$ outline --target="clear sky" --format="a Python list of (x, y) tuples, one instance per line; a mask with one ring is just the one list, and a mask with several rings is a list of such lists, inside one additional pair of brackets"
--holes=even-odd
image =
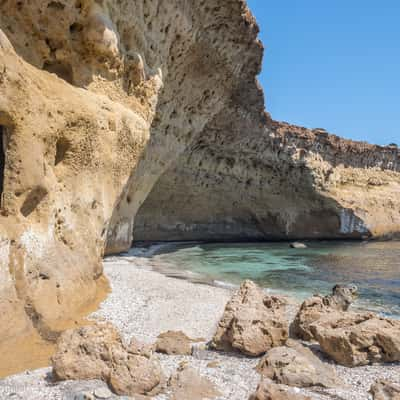
[(285, 121), (312, 128), (324, 128), (333, 133), (356, 140), (363, 140), (379, 144), (400, 143), (400, 0), (272, 0), (248, 0), (248, 4), (258, 21), (261, 30), (260, 37), (265, 47), (264, 64), (260, 80), (265, 90), (266, 107), (274, 119)]

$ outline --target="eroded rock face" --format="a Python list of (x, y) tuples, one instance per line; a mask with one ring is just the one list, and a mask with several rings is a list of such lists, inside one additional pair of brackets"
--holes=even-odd
[(350, 312), (344, 313), (336, 313), (328, 314), (323, 317), (310, 326), (313, 335), (319, 343), (322, 351), (338, 363), (350, 367), (374, 363), (391, 362), (400, 361), (400, 321), (378, 317), (378, 316), (372, 313), (359, 314)]
[(373, 396), (373, 400), (400, 400), (400, 384), (398, 384), (391, 382), (380, 380), (375, 383), (371, 388), (370, 391)]
[(88, 0), (73, 2), (67, 0), (24, 2), (5, 0), (0, 5), (0, 106), (1, 163), (0, 296), (0, 314), (5, 316), (0, 326), (0, 344), (36, 328), (44, 339), (55, 339), (58, 331), (65, 328), (67, 319), (74, 322), (78, 313), (85, 314), (106, 290), (100, 261), (103, 254), (127, 249), (131, 246), (135, 214), (159, 177), (201, 132), (210, 119), (224, 106), (244, 82), (254, 82), (261, 65), (262, 47), (257, 38), (258, 29), (244, 2), (240, 0), (218, 4), (211, 0), (187, 3), (179, 2)]
[(262, 379), (257, 389), (256, 393), (250, 396), (249, 400), (311, 400), (311, 398), (295, 392), (291, 389), (284, 385), (279, 385), (270, 380), (266, 378)]
[(352, 303), (356, 298), (358, 293), (357, 288), (353, 285), (336, 285), (332, 290), (332, 294), (327, 296), (315, 295), (303, 302), (300, 309), (290, 327), (290, 332), (292, 336), (309, 341), (314, 339), (313, 334), (309, 326), (324, 316), (331, 313), (335, 314), (339, 311), (347, 311)]
[(289, 339), (284, 347), (277, 347), (269, 350), (267, 355), (265, 355), (256, 368), (261, 374), (279, 384), (297, 387), (321, 386), (326, 388), (338, 386), (339, 382), (334, 369), (328, 364), (321, 361), (311, 350), (297, 342)]
[(263, 113), (264, 106), (261, 92), (255, 86), (247, 85), (240, 94), (232, 96), (230, 104), (212, 120), (198, 139), (162, 176), (139, 211), (134, 227), (136, 240), (270, 240), (274, 239), (295, 240), (330, 238), (397, 237), (400, 231), (400, 201), (397, 194), (400, 187), (400, 151), (395, 148), (375, 146), (346, 140), (319, 130), (312, 130), (274, 121)]
[(219, 350), (228, 351), (238, 351), (251, 356), (257, 356), (262, 354), (274, 347), (284, 345), (288, 337), (288, 324), (283, 313), (285, 306), (284, 301), (276, 297), (267, 295), (253, 281), (245, 281), (227, 304), (224, 312), (212, 341), (212, 347)]
[(163, 376), (158, 360), (150, 357), (139, 355), (134, 347), (133, 352), (125, 346), (117, 330), (109, 324), (103, 324), (80, 328), (76, 330), (70, 330), (63, 333), (58, 341), (56, 354), (52, 357), (53, 373), (56, 380), (84, 380), (99, 379), (107, 382), (114, 392), (120, 395), (153, 394), (158, 391), (159, 387), (162, 382)]

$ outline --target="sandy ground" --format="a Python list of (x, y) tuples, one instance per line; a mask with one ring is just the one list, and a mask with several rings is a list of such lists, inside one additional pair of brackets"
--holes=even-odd
[[(100, 308), (91, 318), (111, 321), (128, 341), (133, 336), (150, 343), (154, 341), (158, 334), (167, 330), (181, 330), (191, 337), (198, 338), (211, 339), (232, 289), (215, 287), (203, 284), (195, 284), (185, 280), (168, 277), (152, 270), (151, 260), (147, 258), (127, 257), (107, 259), (104, 263), (105, 272), (110, 281), (112, 292)], [(217, 400), (247, 400), (250, 394), (255, 391), (260, 378), (254, 369), (259, 360), (249, 358), (201, 350), (190, 356), (181, 357), (159, 356), (164, 372), (168, 376), (175, 371), (180, 362), (186, 361), (203, 375), (215, 382), (223, 396)], [(13, 376), (0, 381), (0, 399), (47, 400), (81, 400), (82, 392), (91, 392), (105, 385), (100, 382), (65, 382), (58, 384), (52, 384), (50, 368), (46, 368)], [(358, 400), (371, 398), (367, 391), (378, 377), (400, 383), (400, 364), (395, 365), (373, 366), (354, 368), (336, 367), (339, 376), (343, 382), (343, 388), (323, 391), (319, 389), (300, 390), (315, 399)], [(207, 365), (212, 361), (218, 361), (218, 366), (212, 368)], [(159, 395), (156, 400), (168, 399), (166, 395)]]

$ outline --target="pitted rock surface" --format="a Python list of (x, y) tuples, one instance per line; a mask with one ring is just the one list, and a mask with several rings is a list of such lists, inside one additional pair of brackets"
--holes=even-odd
[(64, 332), (58, 341), (56, 354), (52, 357), (53, 375), (58, 380), (90, 380), (97, 379), (105, 381), (117, 395), (140, 395), (153, 394), (158, 392), (163, 379), (161, 367), (157, 359), (149, 358), (130, 352), (129, 348), (123, 342), (117, 330), (111, 324), (98, 324)]
[(328, 388), (340, 386), (340, 382), (333, 367), (326, 363), (321, 361), (310, 349), (295, 341), (289, 339), (284, 347), (277, 347), (270, 350), (268, 352), (258, 364), (257, 369), (261, 374), (277, 383), (295, 387), (302, 387), (319, 386)]
[(395, 362), (400, 361), (400, 321), (392, 319), (380, 317), (372, 313), (364, 313), (360, 314), (351, 312), (345, 313), (337, 313), (328, 314), (310, 326), (311, 331), (320, 345), (322, 351), (338, 363), (350, 367), (375, 363)]
[(295, 318), (290, 327), (290, 332), (292, 336), (309, 341), (314, 339), (310, 326), (321, 318), (327, 314), (347, 311), (352, 303), (356, 298), (358, 293), (356, 285), (336, 285), (332, 290), (332, 294), (327, 296), (315, 295), (303, 302)]
[(218, 350), (231, 351), (238, 351), (244, 354), (252, 356), (259, 356), (274, 347), (284, 345), (288, 337), (288, 324), (284, 315), (285, 301), (277, 297), (265, 295), (267, 294), (252, 281), (245, 281), (227, 304), (223, 315), (220, 321), (212, 342), (212, 347)]

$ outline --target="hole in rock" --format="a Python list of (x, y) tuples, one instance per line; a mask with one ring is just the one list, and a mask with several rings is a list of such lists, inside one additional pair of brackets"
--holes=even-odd
[(47, 193), (46, 189), (42, 187), (37, 187), (30, 192), (26, 198), (20, 210), (22, 215), (25, 217), (27, 217), (38, 207), (42, 200), (46, 197)]
[(48, 274), (44, 273), (40, 273), (39, 276), (40, 279), (45, 280), (50, 280), (50, 278)]
[(71, 34), (73, 34), (81, 32), (83, 29), (83, 25), (82, 25), (78, 23), (73, 23), (73, 24), (69, 26), (71, 27), (69, 29)]
[(46, 61), (43, 66), (43, 69), (51, 73), (52, 73), (56, 74), (59, 78), (64, 80), (72, 85), (73, 85), (73, 71), (71, 66), (67, 64), (65, 64), (58, 62), (51, 63), (51, 62)]
[(5, 127), (0, 125), (0, 196), (1, 198), (3, 192), (4, 186), (4, 181), (5, 161), (6, 148), (5, 144), (6, 138)]
[(64, 10), (65, 6), (64, 4), (58, 1), (50, 1), (52, 2), (48, 3), (47, 8), (49, 8), (61, 11)]
[(67, 152), (70, 148), (70, 143), (67, 139), (63, 138), (59, 138), (56, 144), (55, 164), (56, 165), (57, 165), (63, 161), (66, 157)]

